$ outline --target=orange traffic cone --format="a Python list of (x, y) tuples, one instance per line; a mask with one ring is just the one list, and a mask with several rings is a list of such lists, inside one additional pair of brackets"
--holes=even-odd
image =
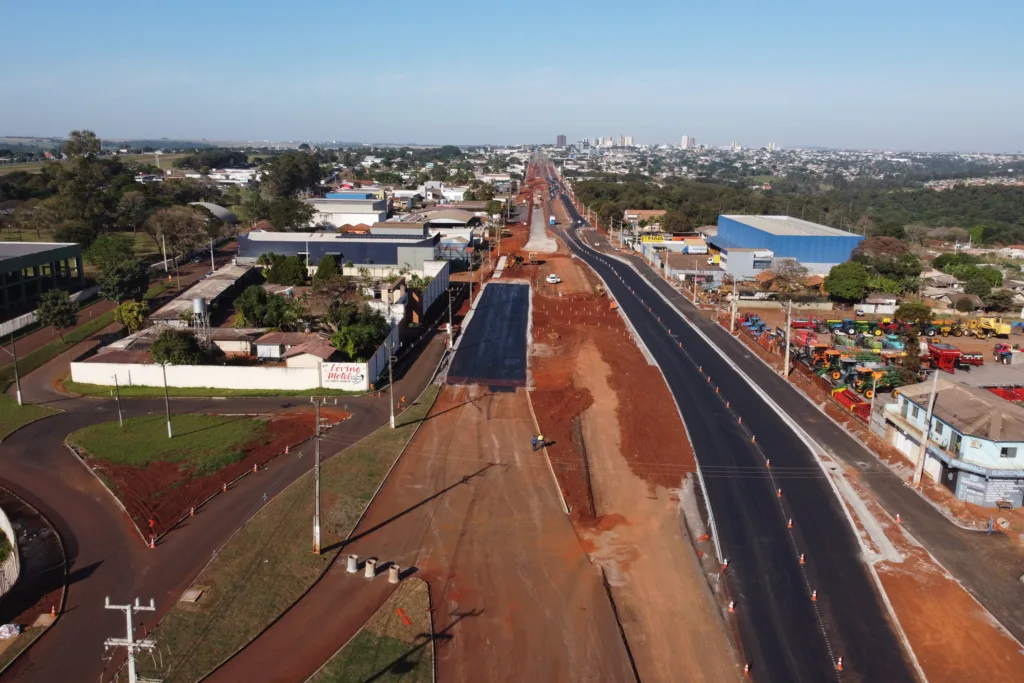
[(843, 657), (839, 657), (836, 664), (836, 670), (841, 672), (842, 670), (843, 672)]
[(746, 664), (744, 668), (744, 676), (748, 678), (750, 677), (750, 665)]
[(57, 617), (56, 616), (56, 611), (54, 606), (51, 606), (50, 615), (53, 618)]
[(735, 613), (735, 604), (734, 600), (729, 602), (728, 612), (731, 613)]
[(195, 508), (193, 505), (190, 509), (190, 517), (194, 517), (195, 513)]
[(222, 492), (225, 493), (227, 492), (227, 484), (225, 483), (223, 484), (222, 485)]
[(816, 590), (812, 590), (812, 593), (811, 600), (816, 602), (817, 598), (817, 592)]
[(151, 536), (149, 546), (150, 549), (155, 549), (155, 537)]
[(766, 459), (766, 467), (769, 468), (770, 468), (770, 459)]
[(790, 518), (788, 519), (787, 528), (792, 529), (793, 527), (793, 522), (792, 518)]
[(778, 488), (777, 491), (777, 497), (780, 498), (782, 497), (782, 492), (781, 488)]
[(258, 472), (258, 464), (254, 463), (253, 468), (253, 473), (254, 473)]
[(897, 513), (896, 518), (896, 520), (897, 524), (901, 524), (901, 518), (899, 513)]
[(805, 563), (805, 554), (801, 553), (799, 559), (799, 563), (802, 565), (806, 564)]

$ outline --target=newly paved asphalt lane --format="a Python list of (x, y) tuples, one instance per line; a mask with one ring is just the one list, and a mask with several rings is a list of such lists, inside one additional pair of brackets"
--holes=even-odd
[[(600, 274), (663, 372), (684, 417), (698, 461), (705, 472), (706, 485), (724, 556), (730, 560), (726, 575), (735, 605), (744, 658), (751, 663), (754, 680), (781, 682), (843, 680), (882, 681), (910, 681), (914, 679), (881, 600), (860, 557), (861, 549), (837, 498), (808, 448), (773, 409), (629, 266), (584, 248), (573, 234), (561, 233), (576, 254)], [(835, 672), (835, 662), (842, 655), (845, 672)], [(580, 218), (563, 195), (573, 219)], [(768, 476), (765, 459), (770, 459), (773, 479)], [(795, 520), (793, 530), (787, 529), (787, 518)], [(818, 600), (811, 602), (811, 590), (817, 590)], [(775, 486), (784, 489), (781, 500)]]
[(447, 382), (453, 384), (479, 383), (506, 386), (523, 386), (526, 382), (526, 331), (529, 312), (530, 288), (528, 284), (492, 282), (488, 283), (473, 310), (448, 371)]

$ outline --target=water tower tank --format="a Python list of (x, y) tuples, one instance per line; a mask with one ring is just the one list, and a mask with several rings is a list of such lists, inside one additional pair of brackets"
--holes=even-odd
[(193, 299), (192, 303), (193, 303), (192, 309), (194, 316), (206, 318), (207, 310), (207, 304), (204, 298), (198, 297)]

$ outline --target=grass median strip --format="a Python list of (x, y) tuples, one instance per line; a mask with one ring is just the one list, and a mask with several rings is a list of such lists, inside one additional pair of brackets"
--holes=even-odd
[[(100, 315), (65, 334), (64, 340), (55, 340), (18, 359), (18, 371), (22, 377), (41, 367), (54, 358), (108, 326), (114, 322), (114, 315), (112, 310)], [(12, 363), (0, 369), (0, 390), (5, 391), (14, 380), (14, 369)]]
[(19, 406), (15, 398), (7, 395), (0, 395), (0, 442), (17, 429), (38, 419), (59, 412), (46, 407), (37, 405), (27, 405)]
[[(168, 395), (174, 397), (266, 397), (289, 396), (346, 396), (362, 394), (366, 392), (348, 392), (339, 390), (323, 389), (295, 390), (278, 390), (260, 389), (242, 390), (202, 387), (168, 387)], [(101, 385), (75, 382), (69, 378), (62, 381), (63, 388), (69, 393), (95, 397), (114, 397), (114, 385)], [(122, 398), (164, 397), (164, 387), (139, 386), (122, 386), (118, 387)]]
[(428, 586), (421, 579), (407, 579), (355, 637), (340, 650), (310, 679), (308, 683), (348, 683), (354, 681), (374, 681), (402, 683), (431, 683), (433, 676), (433, 655), (431, 644)]
[[(316, 557), (312, 552), (313, 474), (308, 471), (255, 515), (215, 556), (192, 585), (204, 591), (197, 604), (178, 602), (153, 632), (161, 651), (156, 664), (148, 657), (141, 667), (145, 675), (172, 683), (197, 681), (255, 637), (311, 587), (341, 548), (333, 548)], [(398, 418), (396, 430), (385, 426), (339, 454), (324, 461), (321, 469), (323, 546), (329, 548), (346, 538), (432, 405), (439, 388), (431, 384), (417, 402)]]

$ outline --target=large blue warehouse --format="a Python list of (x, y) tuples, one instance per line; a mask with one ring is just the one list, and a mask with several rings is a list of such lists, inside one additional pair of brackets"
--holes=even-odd
[(827, 273), (833, 266), (848, 260), (851, 253), (863, 237), (842, 230), (787, 216), (772, 216), (720, 215), (718, 221), (718, 234), (710, 241), (724, 251), (732, 248), (772, 250), (775, 258), (792, 258), (798, 261), (812, 273)]

